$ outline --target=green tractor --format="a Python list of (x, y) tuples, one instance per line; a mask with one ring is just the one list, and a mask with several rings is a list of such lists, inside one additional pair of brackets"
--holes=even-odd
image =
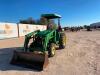
[[(25, 36), (24, 48), (23, 51), (14, 51), (14, 53), (13, 57), (11, 61), (11, 64), (21, 65), (19, 64), (25, 65), (25, 67), (33, 68), (34, 70), (34, 68), (38, 70), (42, 70), (47, 66), (49, 62), (48, 57), (53, 57), (55, 55), (56, 51), (57, 48), (61, 49), (65, 48), (66, 44), (66, 36), (64, 32), (62, 30), (60, 24), (60, 20), (61, 16), (56, 14), (42, 14), (41, 16), (47, 19), (48, 23), (47, 28), (47, 30), (42, 31), (38, 30), (30, 33), (26, 35)], [(52, 28), (53, 24), (52, 27), (49, 23), (50, 18), (51, 19), (55, 19), (56, 17), (58, 20), (58, 28), (56, 29), (54, 29)], [(31, 39), (33, 40), (31, 41), (33, 42), (29, 43)]]

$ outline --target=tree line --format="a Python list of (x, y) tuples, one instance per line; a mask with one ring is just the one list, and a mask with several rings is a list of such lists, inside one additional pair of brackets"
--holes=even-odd
[[(23, 20), (18, 21), (20, 22), (18, 23), (25, 24), (32, 24), (43, 25), (47, 25), (48, 23), (47, 19), (43, 17), (41, 17), (41, 18), (36, 20), (31, 17), (28, 18)], [(56, 24), (54, 20), (50, 20), (49, 23), (55, 25)]]

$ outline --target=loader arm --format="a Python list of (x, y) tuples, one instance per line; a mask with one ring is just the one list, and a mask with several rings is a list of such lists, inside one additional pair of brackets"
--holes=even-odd
[(32, 37), (33, 36), (35, 36), (39, 31), (40, 33), (40, 30), (36, 30), (36, 31), (29, 33), (26, 35), (25, 35), (24, 48), (24, 52), (28, 52), (28, 44), (30, 40)]
[[(50, 43), (53, 41), (56, 42), (56, 37), (55, 39), (56, 34), (56, 30), (51, 30), (53, 31), (50, 30), (45, 36), (44, 41), (43, 47), (44, 45), (43, 49), (44, 47), (44, 51), (46, 51), (49, 43)], [(51, 40), (52, 38), (52, 41)]]

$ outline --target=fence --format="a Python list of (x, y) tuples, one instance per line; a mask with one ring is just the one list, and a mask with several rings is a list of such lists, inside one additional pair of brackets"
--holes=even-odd
[(46, 30), (46, 26), (44, 25), (35, 25), (27, 24), (23, 24), (9, 23), (0, 23), (0, 39), (10, 38), (15, 37), (20, 37), (25, 35), (30, 32), (37, 30), (42, 30), (40, 31), (45, 30)]

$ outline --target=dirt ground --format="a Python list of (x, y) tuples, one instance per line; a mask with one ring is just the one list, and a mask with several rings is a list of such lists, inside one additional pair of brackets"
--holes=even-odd
[(66, 31), (67, 39), (68, 39), (67, 41), (66, 48), (61, 50), (57, 50), (56, 53), (56, 55), (52, 58), (48, 59), (50, 60), (50, 64), (48, 66), (45, 70), (40, 72), (33, 70), (16, 66), (12, 65), (9, 64), (10, 61), (12, 57), (13, 51), (17, 49), (17, 47), (19, 47), (23, 46), (24, 39), (22, 38), (18, 39), (18, 38), (9, 39), (5, 40), (0, 40), (0, 75), (100, 75), (100, 31), (95, 31), (89, 32), (85, 31), (81, 31), (79, 32), (69, 32), (67, 33)]

